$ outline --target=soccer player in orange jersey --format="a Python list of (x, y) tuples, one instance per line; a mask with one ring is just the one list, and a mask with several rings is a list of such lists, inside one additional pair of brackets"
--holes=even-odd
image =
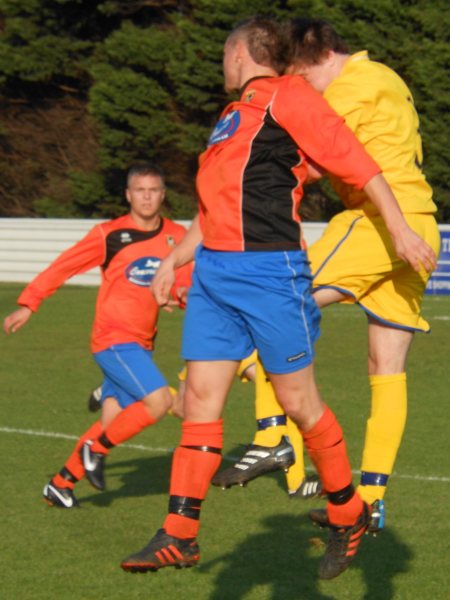
[[(165, 195), (165, 186), (161, 170), (153, 164), (143, 163), (131, 167), (127, 176), (126, 198), (130, 206), (129, 214), (111, 221), (97, 225), (79, 242), (64, 252), (23, 290), (17, 301), (21, 307), (4, 319), (4, 331), (12, 334), (25, 325), (44, 299), (51, 295), (69, 278), (97, 266), (101, 267), (102, 280), (97, 298), (95, 316), (91, 338), (92, 353), (104, 376), (102, 387), (102, 416), (80, 438), (61, 471), (52, 478), (43, 491), (44, 497), (49, 504), (63, 508), (72, 508), (79, 505), (72, 488), (85, 475), (95, 488), (104, 489), (104, 460), (112, 447), (125, 441), (163, 417), (172, 405), (171, 395), (166, 381), (153, 360), (152, 351), (157, 329), (159, 307), (149, 287), (152, 279), (160, 263), (185, 236), (185, 228), (159, 215)], [(178, 271), (173, 289), (174, 301), (184, 296), (190, 284), (191, 266), (187, 265)]]
[[(313, 279), (314, 297), (320, 309), (335, 302), (356, 304), (366, 312), (368, 325), (368, 371), (371, 394), (371, 411), (367, 423), (359, 492), (363, 499), (374, 506), (370, 531), (381, 530), (384, 522), (384, 496), (402, 438), (407, 416), (407, 387), (406, 366), (407, 356), (416, 332), (430, 332), (430, 327), (421, 314), (421, 302), (430, 273), (424, 268), (417, 270), (398, 258), (386, 226), (377, 208), (363, 191), (348, 186), (331, 175), (331, 182), (346, 207), (327, 226), (322, 237), (308, 249)], [(382, 170), (410, 227), (438, 253), (440, 240), (432, 191), (422, 170), (423, 157), (419, 121), (411, 92), (403, 80), (389, 67), (370, 59), (366, 51), (351, 53), (346, 43), (329, 23), (322, 19), (292, 19), (289, 26), (292, 49), (290, 72), (302, 75), (342, 117)], [(248, 452), (257, 446), (260, 459), (249, 465), (246, 454), (236, 465), (216, 474), (216, 484), (226, 487), (272, 470), (274, 464), (271, 458), (286, 431), (286, 417), (270, 389), (264, 397), (257, 395), (257, 411), (269, 428), (260, 427)], [(293, 441), (297, 463), (302, 462), (301, 437)], [(316, 510), (311, 513), (312, 519), (326, 522), (325, 511)], [(291, 489), (295, 490), (302, 477), (300, 468), (300, 478), (294, 481)]]
[(256, 347), (283, 409), (298, 426), (327, 493), (327, 517), (334, 527), (318, 574), (326, 580), (337, 576), (348, 567), (368, 526), (371, 511), (352, 486), (352, 475), (341, 428), (330, 408), (321, 399), (313, 374), (314, 343), (319, 333), (320, 312), (312, 297), (310, 268), (302, 243), (302, 231), (298, 210), (308, 172), (309, 159), (355, 187), (365, 190), (387, 221), (397, 255), (416, 266), (420, 261), (432, 269), (436, 259), (432, 250), (407, 225), (391, 191), (376, 165), (341, 119), (312, 87), (299, 76), (276, 77), (285, 67), (284, 40), (275, 22), (255, 17), (239, 25), (225, 42), (223, 64), (226, 91), (239, 90), (239, 97), (225, 108), (209, 139), (207, 150), (201, 155), (197, 181), (199, 213), (182, 242), (161, 265), (151, 286), (159, 303), (166, 303), (174, 280), (174, 269), (192, 260), (195, 252), (195, 267), (184, 324), (182, 353), (188, 368), (181, 442), (174, 455), (170, 488), (169, 512), (162, 527), (143, 549), (122, 560), (122, 568), (131, 571), (153, 571), (165, 566), (193, 566), (199, 559), (198, 535), (201, 506), (212, 478), (220, 463), (223, 440), (222, 411), (239, 362)]

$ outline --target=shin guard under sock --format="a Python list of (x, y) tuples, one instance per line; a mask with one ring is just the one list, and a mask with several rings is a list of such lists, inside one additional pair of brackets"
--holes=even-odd
[(371, 388), (371, 415), (367, 422), (366, 432), (361, 469), (361, 481), (358, 490), (361, 496), (366, 502), (371, 503), (384, 497), (388, 479), (392, 472), (405, 427), (407, 415), (407, 387), (406, 372), (392, 375), (374, 375), (369, 377)]
[(155, 423), (156, 419), (150, 415), (143, 401), (139, 401), (132, 404), (121, 411), (106, 428), (103, 433), (92, 445), (92, 451), (104, 454), (108, 454), (110, 448), (126, 441), (140, 432), (145, 428)]
[(317, 423), (308, 432), (302, 432), (305, 445), (311, 459), (315, 466), (321, 480), (324, 489), (328, 495), (327, 512), (331, 523), (342, 525), (353, 525), (363, 509), (362, 499), (354, 491), (352, 483), (352, 475), (342, 430), (335, 416), (329, 407), (325, 407), (325, 411)]
[(208, 423), (200, 423), (184, 422), (182, 428), (182, 436), (180, 445), (175, 451), (172, 465), (170, 489), (169, 512), (163, 526), (168, 534), (180, 538), (191, 538), (197, 536), (200, 523), (200, 506), (206, 496), (210, 483), (221, 462), (221, 451), (223, 444), (223, 419)]

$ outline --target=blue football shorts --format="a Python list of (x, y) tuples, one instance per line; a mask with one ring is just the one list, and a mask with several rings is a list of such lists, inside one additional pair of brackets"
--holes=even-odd
[(137, 401), (141, 400), (146, 396), (159, 388), (167, 386), (167, 382), (153, 361), (152, 352), (145, 349), (135, 342), (114, 345), (103, 351), (93, 354), (94, 358), (104, 374), (104, 380), (102, 384), (102, 394), (101, 401), (108, 397), (114, 397), (122, 408), (126, 407)]
[(208, 250), (200, 245), (196, 252), (193, 284), (190, 290), (183, 329), (182, 355), (184, 359), (196, 361), (233, 360), (239, 361), (246, 357), (256, 348), (267, 372), (279, 374), (294, 372), (311, 364), (314, 356), (314, 343), (319, 335), (320, 312), (311, 295), (311, 276), (306, 253), (302, 251), (225, 252)]

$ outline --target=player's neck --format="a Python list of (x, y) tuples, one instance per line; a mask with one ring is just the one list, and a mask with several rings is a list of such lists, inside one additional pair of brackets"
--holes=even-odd
[(158, 214), (148, 217), (137, 214), (131, 210), (130, 215), (133, 220), (139, 228), (145, 231), (152, 231), (158, 229), (161, 223), (162, 217)]

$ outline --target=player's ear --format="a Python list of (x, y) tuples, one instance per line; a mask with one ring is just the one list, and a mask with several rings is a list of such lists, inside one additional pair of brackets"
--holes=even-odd
[(336, 64), (338, 58), (337, 53), (332, 50), (328, 50), (325, 55), (324, 58), (323, 63), (329, 66), (332, 66)]
[(128, 203), (131, 204), (131, 196), (128, 188), (126, 188), (125, 191), (125, 196)]

